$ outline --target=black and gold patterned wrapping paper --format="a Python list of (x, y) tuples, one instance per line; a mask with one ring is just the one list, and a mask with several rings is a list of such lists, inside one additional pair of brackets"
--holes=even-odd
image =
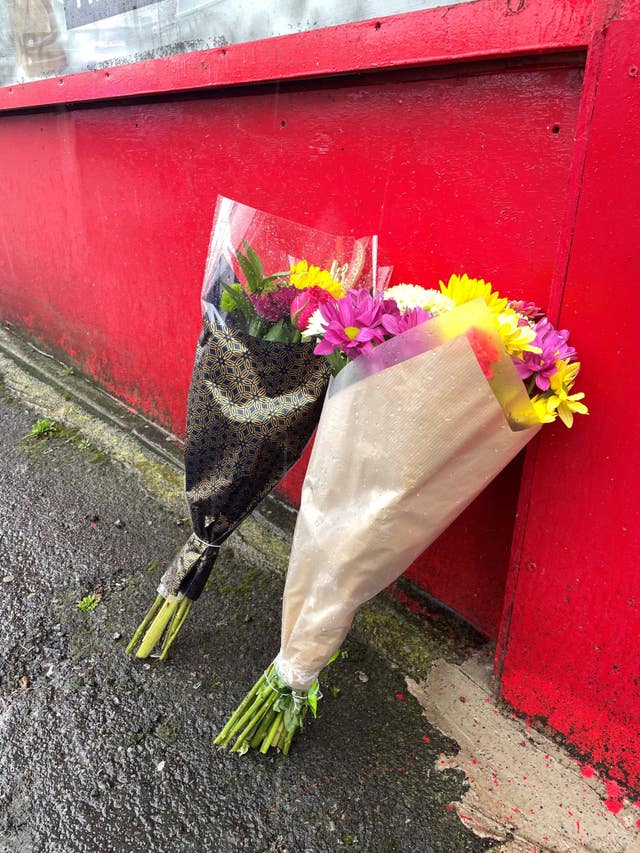
[(185, 486), (194, 532), (162, 578), (161, 587), (163, 594), (183, 593), (195, 600), (202, 590), (219, 550), (203, 544), (221, 544), (273, 488), (299, 458), (318, 422), (330, 373), (325, 360), (313, 354), (313, 345), (281, 343), (252, 337), (243, 332), (214, 324), (206, 319), (197, 349), (188, 400), (185, 448)]

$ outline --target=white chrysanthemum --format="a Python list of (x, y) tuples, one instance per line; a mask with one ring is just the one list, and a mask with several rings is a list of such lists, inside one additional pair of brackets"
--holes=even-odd
[(438, 290), (425, 288), (417, 285), (402, 283), (385, 290), (383, 294), (385, 299), (393, 299), (402, 313), (417, 307), (421, 308), (434, 315), (438, 315), (453, 308), (455, 304), (450, 298)]
[(326, 328), (326, 323), (319, 308), (310, 316), (307, 327), (301, 334), (302, 339), (305, 340), (316, 337), (322, 337)]

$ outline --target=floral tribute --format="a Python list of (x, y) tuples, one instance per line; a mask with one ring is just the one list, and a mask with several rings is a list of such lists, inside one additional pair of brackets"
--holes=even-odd
[[(294, 263), (289, 271), (265, 276), (260, 259), (250, 246), (245, 243), (244, 252), (237, 251), (237, 258), (247, 281), (226, 286), (221, 308), (229, 312), (238, 311), (246, 318), (251, 334), (270, 340), (286, 342), (315, 341), (315, 353), (326, 357), (335, 376), (350, 361), (373, 350), (379, 344), (437, 316), (476, 299), (482, 299), (491, 312), (504, 349), (510, 355), (519, 375), (526, 383), (537, 417), (541, 423), (550, 423), (559, 418), (570, 429), (575, 414), (588, 414), (583, 392), (571, 393), (581, 366), (575, 349), (568, 343), (569, 331), (555, 328), (539, 307), (530, 302), (509, 300), (493, 290), (491, 283), (463, 275), (453, 275), (437, 289), (402, 283), (374, 295), (365, 289), (345, 290), (336, 270), (324, 270), (304, 260)], [(487, 378), (492, 379), (491, 364), (499, 354), (477, 329), (470, 329), (467, 337)]]
[(228, 314), (239, 314), (244, 320), (248, 333), (258, 338), (288, 343), (299, 343), (302, 339), (301, 333), (307, 326), (311, 315), (322, 305), (344, 298), (346, 292), (342, 283), (337, 277), (339, 273), (336, 262), (332, 271), (324, 270), (304, 260), (294, 263), (288, 271), (265, 275), (260, 257), (246, 241), (243, 250), (235, 253), (245, 281), (224, 285), (224, 292), (221, 299), (221, 309)]
[[(479, 298), (483, 300), (491, 312), (503, 346), (526, 385), (540, 423), (552, 423), (558, 416), (567, 427), (572, 427), (574, 413), (588, 414), (587, 408), (582, 402), (584, 393), (571, 393), (581, 366), (575, 349), (568, 344), (569, 331), (556, 329), (535, 303), (505, 299), (482, 279), (470, 278), (465, 274), (451, 276), (446, 284), (441, 281), (439, 291), (412, 284), (398, 284), (377, 295), (362, 291), (350, 292), (337, 299), (325, 299), (311, 315), (301, 338), (316, 340), (315, 353), (327, 357), (335, 376), (350, 360), (371, 352), (376, 345), (432, 318)], [(466, 335), (487, 378), (492, 379), (490, 364), (498, 358), (498, 352), (477, 329), (470, 329)]]
[[(241, 754), (250, 749), (289, 751), (294, 734), (301, 730), (308, 710), (317, 715), (319, 673), (336, 656), (359, 606), (394, 581), (449, 525), (545, 424), (559, 419), (570, 428), (576, 414), (588, 414), (583, 393), (573, 391), (580, 365), (566, 329), (557, 330), (536, 304), (504, 298), (487, 281), (454, 274), (437, 289), (402, 283), (379, 292), (363, 289), (343, 291), (331, 274), (302, 262), (291, 269), (286, 287), (300, 291), (289, 301), (289, 317), (280, 321), (313, 345), (315, 354), (328, 360), (332, 374), (303, 488), (283, 600), (281, 650), (214, 741)], [(357, 430), (344, 430), (349, 421), (359, 424)]]
[(313, 354), (314, 344), (301, 339), (309, 317), (322, 303), (342, 299), (351, 286), (373, 289), (377, 276), (377, 239), (374, 235), (359, 238), (327, 234), (219, 195), (215, 211), (201, 293), (202, 325), (196, 348), (188, 397), (184, 450), (185, 494), (193, 531), (160, 578), (157, 595), (126, 649), (140, 658), (166, 658), (190, 614), (193, 604), (203, 595), (221, 549), (227, 539), (299, 458), (317, 425), (330, 376), (329, 366)]

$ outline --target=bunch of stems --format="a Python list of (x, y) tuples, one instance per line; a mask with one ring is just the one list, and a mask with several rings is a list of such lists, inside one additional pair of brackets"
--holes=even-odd
[(151, 654), (156, 646), (160, 645), (159, 660), (165, 660), (169, 651), (189, 614), (193, 603), (191, 599), (179, 594), (165, 598), (159, 595), (138, 627), (126, 649), (126, 654), (131, 654), (139, 642), (140, 644), (135, 654), (137, 658), (145, 659)]
[(244, 754), (250, 748), (259, 750), (264, 755), (272, 748), (280, 750), (284, 755), (288, 754), (294, 737), (297, 731), (303, 729), (303, 721), (309, 707), (315, 715), (315, 704), (317, 700), (317, 689), (303, 692), (294, 691), (286, 685), (278, 675), (272, 663), (253, 686), (214, 741), (216, 745), (226, 748), (236, 738), (230, 752)]

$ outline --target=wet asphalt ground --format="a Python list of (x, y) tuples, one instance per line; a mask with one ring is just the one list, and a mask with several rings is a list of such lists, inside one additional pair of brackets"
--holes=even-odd
[[(282, 579), (265, 567), (247, 564), (226, 545), (207, 594), (195, 607), (167, 663), (142, 663), (124, 656), (126, 642), (154, 597), (159, 574), (188, 534), (188, 526), (146, 495), (132, 474), (74, 437), (55, 435), (29, 441), (24, 438), (39, 415), (3, 393), (0, 404), (0, 853), (41, 853), (171, 851), (251, 851), (269, 853), (342, 850), (462, 853), (499, 848), (467, 832), (450, 805), (465, 789), (462, 773), (438, 769), (441, 753), (455, 753), (456, 745), (431, 727), (407, 689), (401, 672), (360, 642), (347, 642), (348, 657), (333, 665), (326, 679), (318, 716), (295, 741), (290, 756), (232, 755), (214, 748), (211, 741), (248, 688), (278, 650)], [(95, 609), (84, 613), (76, 604), (90, 594), (100, 599)]]

